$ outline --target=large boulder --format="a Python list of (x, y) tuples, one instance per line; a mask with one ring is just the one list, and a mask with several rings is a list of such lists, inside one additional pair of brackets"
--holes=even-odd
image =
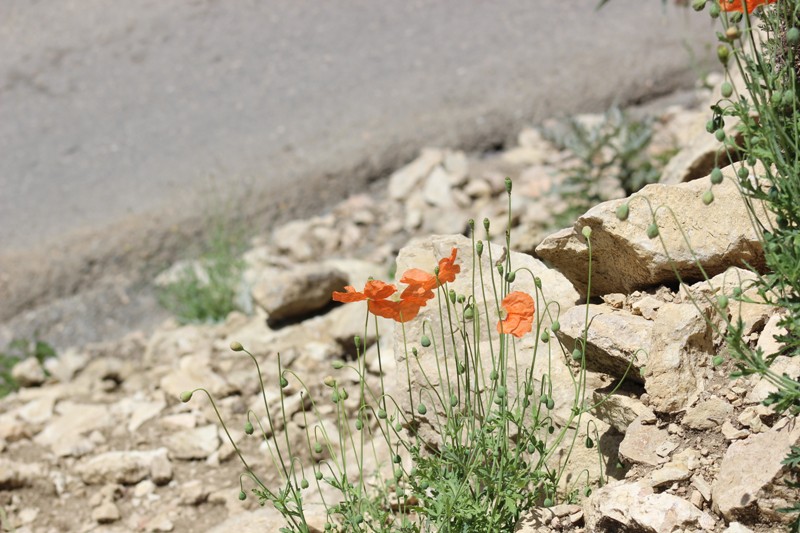
[[(580, 217), (572, 228), (562, 230), (546, 238), (536, 249), (538, 256), (552, 265), (566, 276), (581, 293), (596, 296), (611, 293), (629, 293), (661, 284), (674, 283), (678, 273), (685, 282), (703, 279), (701, 267), (708, 276), (714, 276), (732, 266), (752, 266), (759, 269), (764, 267), (763, 249), (751, 221), (751, 216), (735, 182), (732, 166), (723, 172), (727, 179), (713, 189), (715, 200), (709, 206), (704, 205), (701, 198), (711, 185), (708, 177), (677, 185), (649, 185), (627, 199), (613, 200), (599, 204)], [(592, 273), (590, 290), (588, 285), (589, 249), (582, 231), (587, 227), (592, 230)], [(616, 217), (616, 210), (626, 202), (630, 205), (629, 218), (623, 222)], [(649, 239), (646, 231), (654, 219), (654, 209), (660, 237)], [(763, 217), (764, 210), (755, 205), (755, 212)]]

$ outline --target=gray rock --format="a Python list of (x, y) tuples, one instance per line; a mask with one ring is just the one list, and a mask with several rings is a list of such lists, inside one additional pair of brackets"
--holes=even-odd
[(216, 424), (210, 424), (205, 426), (177, 431), (166, 437), (165, 443), (170, 452), (170, 457), (183, 460), (204, 459), (208, 457), (218, 449), (220, 444), (220, 440), (218, 434), (218, 429)]
[(451, 209), (455, 207), (455, 203), (451, 188), (451, 180), (449, 175), (442, 167), (437, 165), (431, 172), (426, 179), (422, 193), (423, 197), (427, 204), (437, 207)]
[(620, 459), (629, 464), (643, 464), (651, 466), (656, 466), (665, 461), (662, 458), (656, 451), (662, 444), (668, 441), (669, 435), (667, 431), (656, 427), (655, 425), (643, 425), (641, 418), (637, 418), (628, 426), (625, 436), (620, 444), (619, 451)]
[(782, 461), (789, 453), (791, 446), (797, 445), (800, 440), (800, 426), (795, 419), (785, 420), (765, 433), (751, 435), (744, 440), (732, 442), (723, 458), (718, 475), (712, 486), (713, 508), (728, 520), (745, 520), (757, 513), (770, 520), (785, 521), (790, 517), (775, 510), (787, 502), (798, 501), (800, 495), (797, 489), (791, 489), (782, 479), (788, 468)]
[(43, 465), (36, 463), (24, 463), (13, 461), (0, 457), (0, 490), (12, 490), (32, 485), (37, 479), (41, 479), (44, 475), (45, 469)]
[(263, 272), (261, 280), (252, 287), (252, 296), (256, 304), (267, 312), (269, 324), (273, 325), (283, 321), (305, 317), (329, 305), (334, 291), (342, 291), (345, 285), (349, 284), (348, 276), (337, 269), (320, 264), (297, 266), (287, 271), (272, 269)]
[(713, 531), (715, 524), (713, 517), (701, 511), (689, 502), (676, 496), (667, 493), (655, 494), (652, 488), (642, 483), (629, 483), (618, 481), (596, 490), (584, 504), (584, 511), (586, 530), (598, 533), (624, 531), (640, 533), (668, 533), (682, 531), (687, 529), (694, 530)]
[(44, 370), (38, 360), (34, 357), (28, 357), (15, 365), (12, 369), (11, 374), (13, 379), (22, 387), (31, 387), (41, 385), (46, 379), (46, 375)]
[(683, 425), (692, 429), (699, 430), (707, 430), (719, 426), (733, 414), (733, 406), (728, 402), (717, 397), (713, 397), (708, 400), (699, 403), (695, 406), (688, 409), (682, 421)]
[[(641, 370), (647, 363), (647, 355), (651, 350), (652, 322), (622, 310), (617, 310), (607, 305), (590, 304), (587, 309), (590, 326), (587, 333), (586, 358), (587, 368), (607, 373), (620, 378), (627, 372), (626, 378), (642, 384)], [(575, 349), (577, 341), (582, 338), (586, 322), (587, 308), (583, 305), (574, 307), (564, 312), (560, 319), (561, 329), (557, 334), (559, 339), (570, 353)]]
[(642, 417), (642, 420), (646, 420), (655, 422), (656, 419), (654, 413), (639, 400), (624, 394), (612, 394), (606, 398), (606, 394), (600, 391), (595, 391), (594, 396), (594, 401), (597, 405), (601, 400), (606, 399), (592, 412), (595, 416), (612, 426), (617, 431), (621, 433), (625, 433), (629, 425), (638, 417)]
[(100, 524), (107, 524), (115, 522), (119, 520), (121, 516), (118, 508), (112, 501), (105, 501), (93, 510), (91, 514), (93, 520)]
[(49, 447), (57, 456), (80, 456), (95, 448), (93, 444), (85, 438), (88, 433), (108, 427), (113, 424), (108, 407), (104, 405), (96, 404), (75, 403), (70, 401), (62, 401), (56, 405), (57, 416), (33, 439), (38, 445)]
[(444, 155), (441, 150), (433, 149), (424, 149), (419, 157), (407, 165), (399, 169), (392, 174), (389, 179), (388, 191), (391, 199), (398, 200), (404, 200), (430, 172), (437, 165), (443, 161)]
[(714, 350), (712, 339), (712, 331), (704, 316), (691, 304), (667, 303), (660, 309), (653, 328), (653, 339), (645, 373), (645, 387), (650, 399), (650, 404), (655, 411), (674, 413), (684, 409), (695, 401), (704, 387), (702, 365), (710, 361)]
[[(714, 188), (715, 202), (705, 207), (700, 198), (711, 184), (707, 178), (680, 185), (648, 185), (629, 199), (608, 201), (596, 206), (580, 217), (573, 227), (562, 230), (546, 238), (536, 249), (537, 254), (564, 274), (582, 294), (587, 292), (588, 246), (581, 232), (585, 226), (592, 229), (593, 256), (592, 295), (597, 296), (613, 292), (627, 293), (675, 281), (675, 271), (685, 280), (701, 279), (697, 260), (708, 275), (713, 276), (732, 266), (749, 264), (758, 269), (764, 267), (763, 250), (736, 185), (728, 179)], [(662, 209), (658, 213), (659, 238), (649, 239), (645, 231), (654, 220), (651, 211), (645, 202), (646, 197), (654, 208), (662, 206), (672, 209), (675, 218)], [(617, 208), (627, 202), (631, 206), (627, 221), (620, 221), (616, 215)], [(691, 251), (684, 240), (681, 230), (703, 227), (703, 231), (686, 231)], [(755, 213), (764, 212), (756, 204)], [(667, 245), (665, 252), (661, 240)]]
[(166, 447), (153, 450), (139, 451), (114, 451), (103, 453), (81, 461), (74, 469), (84, 482), (90, 485), (116, 483), (132, 485), (149, 478), (158, 485), (168, 482), (172, 477), (172, 472), (167, 455)]

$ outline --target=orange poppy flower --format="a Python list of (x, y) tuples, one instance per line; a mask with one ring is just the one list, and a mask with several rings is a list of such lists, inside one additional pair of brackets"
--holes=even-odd
[(508, 294), (501, 303), (501, 307), (505, 312), (506, 317), (497, 323), (497, 331), (502, 334), (509, 334), (519, 338), (531, 331), (534, 312), (534, 302), (532, 297), (525, 293), (519, 291), (515, 291)]
[(415, 318), (424, 304), (420, 305), (418, 301), (412, 299), (400, 300), (377, 300), (369, 302), (368, 308), (374, 315), (393, 320), (400, 323), (407, 322)]
[(436, 287), (437, 281), (435, 276), (420, 269), (416, 268), (411, 268), (413, 269), (406, 270), (399, 282), (412, 286), (420, 287), (424, 290), (431, 290)]
[(345, 292), (333, 292), (332, 299), (339, 302), (348, 303), (367, 300), (379, 300), (387, 298), (396, 292), (395, 286), (378, 280), (371, 280), (366, 283), (364, 292), (357, 292), (353, 286), (345, 286)]
[[(731, 12), (733, 11), (744, 12), (744, 4), (743, 0), (719, 0), (719, 4), (722, 11)], [(746, 0), (747, 13), (752, 13), (758, 6), (775, 3), (778, 0)]]
[(441, 259), (439, 262), (439, 268), (438, 279), (440, 284), (452, 282), (455, 280), (456, 274), (460, 273), (460, 266), (454, 264), (457, 253), (457, 248), (452, 248), (450, 257)]

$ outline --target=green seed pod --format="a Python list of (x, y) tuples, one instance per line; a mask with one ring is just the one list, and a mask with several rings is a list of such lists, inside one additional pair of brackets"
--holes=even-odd
[(533, 395), (534, 390), (532, 385), (531, 384), (527, 384), (525, 388), (525, 394), (526, 396), (530, 396)]
[(281, 376), (280, 380), (280, 384), (281, 388), (285, 388), (287, 387), (289, 383), (287, 379), (283, 376)]
[(548, 508), (553, 506), (553, 501), (552, 499), (548, 497), (549, 498), (545, 498), (543, 502), (543, 507), (544, 507)]
[(654, 222), (649, 225), (646, 231), (648, 238), (652, 239), (656, 238), (659, 234), (659, 230), (658, 225)]
[(709, 10), (709, 14), (713, 20), (719, 17), (720, 13), (720, 9), (719, 5), (715, 2), (713, 2), (710, 7)]
[(336, 404), (337, 403), (339, 402), (340, 398), (340, 396), (338, 392), (336, 391), (334, 391), (331, 396), (331, 401)]
[(505, 187), (508, 194), (511, 194), (512, 188), (512, 181), (510, 177), (506, 177), (505, 180)]
[(527, 450), (529, 454), (533, 454), (536, 450), (535, 446), (533, 443), (529, 443), (527, 447)]
[(592, 492), (592, 490), (590, 487), (586, 487), (584, 490), (584, 496), (587, 497), (591, 496)]
[(498, 379), (498, 373), (496, 370), (492, 370), (490, 373), (490, 378), (493, 382), (494, 381)]
[(401, 458), (399, 455), (395, 454), (392, 459), (395, 464), (399, 464), (401, 462)]
[(800, 42), (800, 30), (796, 27), (791, 27), (786, 33), (786, 38), (788, 43), (794, 45)]
[(313, 448), (314, 453), (319, 454), (321, 454), (323, 450), (323, 446), (319, 442), (315, 442)]
[(590, 239), (592, 234), (592, 228), (588, 226), (584, 226), (581, 231), (583, 236), (587, 239)]
[(537, 277), (534, 277), (534, 283), (537, 288), (541, 290), (542, 288), (542, 283), (541, 278)]
[(719, 308), (727, 308), (729, 301), (726, 295), (720, 295), (717, 300)]
[(712, 184), (716, 185), (720, 184), (723, 180), (723, 175), (721, 170), (719, 167), (715, 167), (710, 174), (710, 180)]
[(355, 422), (355, 426), (356, 430), (361, 431), (363, 428), (363, 423), (361, 419), (359, 417)]
[(502, 386), (498, 386), (497, 390), (496, 390), (498, 398), (505, 398), (507, 394), (507, 390), (506, 387)]
[(582, 354), (581, 350), (576, 348), (572, 353), (572, 359), (577, 362), (580, 362), (582, 359)]
[(540, 340), (544, 343), (548, 343), (550, 339), (550, 337), (549, 332), (546, 330), (545, 330), (541, 333)]
[(450, 299), (451, 303), (455, 304), (456, 302), (456, 298), (457, 296), (455, 290), (451, 289), (450, 289), (448, 294)]
[(719, 60), (723, 66), (727, 66), (730, 56), (730, 50), (726, 45), (720, 44), (717, 49), (717, 55)]
[(734, 298), (738, 298), (741, 297), (742, 293), (742, 289), (739, 287), (734, 287), (732, 291)]
[(714, 200), (714, 195), (711, 189), (708, 190), (703, 193), (702, 198), (702, 202), (706, 205), (710, 205)]
[(793, 92), (791, 90), (787, 90), (783, 92), (781, 103), (782, 106), (787, 108), (792, 106), (795, 100)]
[(464, 295), (458, 295), (457, 300), (457, 301), (459, 304), (463, 304), (466, 300), (466, 296)]
[(307, 489), (309, 486), (309, 482), (306, 480), (308, 479), (303, 478), (300, 483), (300, 484), (301, 489)]
[(318, 470), (318, 471), (315, 472), (315, 477), (317, 481), (322, 480), (323, 476), (322, 472)]
[(356, 524), (360, 524), (363, 523), (364, 520), (363, 515), (359, 514), (355, 516), (354, 520)]
[(468, 221), (468, 225), (471, 230), (474, 230), (475, 223), (474, 219), (470, 218)]
[(334, 360), (332, 363), (332, 367), (337, 370), (343, 368), (344, 364), (344, 362), (340, 360)]
[(341, 389), (340, 394), (341, 398), (343, 401), (348, 399), (349, 397), (349, 395), (346, 389)]
[(548, 432), (549, 434), (553, 434), (555, 430), (555, 427), (553, 425), (549, 425), (551, 426), (548, 426)]
[(416, 347), (412, 347), (411, 351), (413, 356), (416, 357), (418, 356), (418, 349), (417, 351)]
[(503, 400), (501, 397), (497, 396), (495, 396), (493, 402), (494, 404), (498, 405), (498, 406), (502, 404)]
[(488, 232), (490, 227), (490, 221), (488, 218), (484, 218), (483, 223), (485, 230), (486, 231)]
[(553, 409), (555, 404), (553, 399), (549, 397), (548, 397), (547, 401), (546, 406), (548, 410), (552, 410)]
[(713, 120), (709, 120), (706, 124), (706, 129), (708, 133), (714, 133), (714, 132), (717, 128), (717, 124)]
[(742, 180), (746, 179), (749, 177), (750, 173), (747, 167), (743, 166), (742, 166), (738, 169), (737, 173), (738, 177)]
[(720, 365), (724, 362), (724, 358), (720, 355), (716, 355), (712, 360), (712, 363), (715, 367)]
[(473, 306), (471, 305), (464, 310), (464, 319), (468, 320), (472, 320), (474, 317), (474, 313)]
[(526, 397), (526, 398), (523, 399), (523, 407), (526, 408), (530, 406), (530, 399)]
[(238, 497), (240, 501), (244, 501), (247, 497), (246, 493), (244, 491), (240, 491), (238, 495)]
[(460, 362), (458, 362), (457, 365), (457, 372), (459, 375), (464, 374), (465, 370), (466, 370), (464, 364), (463, 364)]
[(555, 333), (557, 333), (560, 329), (560, 324), (558, 321), (554, 321), (551, 325), (551, 330)]
[(540, 403), (542, 404), (546, 404), (548, 400), (548, 398), (546, 394), (540, 397)]
[(733, 87), (731, 83), (726, 81), (721, 86), (721, 95), (725, 98), (729, 98), (733, 93)]
[(399, 421), (395, 423), (394, 428), (396, 432), (400, 432), (402, 429), (402, 425)]
[(243, 351), (244, 349), (241, 343), (237, 341), (234, 341), (230, 343), (230, 348), (231, 350), (236, 352)]
[(382, 420), (387, 418), (387, 412), (383, 409), (379, 409), (377, 413), (377, 417)]
[(427, 409), (425, 405), (422, 403), (420, 403), (417, 408), (417, 412), (421, 415), (425, 415), (427, 413)]
[(770, 98), (772, 105), (776, 107), (780, 105), (783, 97), (783, 93), (780, 89), (776, 89), (772, 94)]
[(747, 161), (748, 166), (753, 167), (755, 166), (757, 162), (757, 158), (756, 157), (751, 155), (750, 157), (749, 155), (746, 161)]
[(431, 345), (431, 341), (428, 336), (423, 335), (420, 340), (420, 342), (421, 346), (426, 348), (430, 346)]
[(590, 449), (594, 447), (594, 443), (592, 439), (588, 436), (587, 435), (585, 442), (585, 444), (586, 448)]
[(326, 523), (324, 527), (324, 529), (327, 533), (327, 531), (331, 531), (333, 526), (332, 525), (331, 523)]
[(481, 241), (477, 241), (475, 245), (475, 249), (478, 256), (479, 257), (481, 257), (483, 250), (483, 242)]
[(720, 128), (716, 130), (714, 134), (716, 139), (720, 142), (724, 141), (726, 137), (726, 134), (724, 130)]
[(181, 392), (179, 397), (181, 402), (186, 403), (190, 401), (191, 400), (193, 395), (193, 391), (184, 391), (182, 392)]
[(428, 489), (429, 488), (429, 484), (427, 481), (423, 480), (420, 484), (420, 489), (423, 490), (423, 491)]
[(507, 282), (512, 283), (515, 281), (516, 274), (514, 271), (510, 271), (506, 274), (505, 278)]
[(254, 427), (253, 424), (249, 421), (247, 421), (244, 427), (244, 430), (247, 435), (252, 435), (254, 431)]
[(627, 220), (629, 215), (629, 203), (624, 203), (617, 208), (616, 213), (617, 218), (621, 221)]
[(696, 11), (698, 12), (703, 10), (706, 4), (707, 0), (693, 0), (692, 4), (692, 8)]
[(451, 407), (455, 407), (457, 406), (459, 402), (458, 398), (454, 393), (450, 398), (450, 405)]
[(497, 264), (499, 265), (496, 265), (497, 270), (500, 276), (502, 276), (504, 272), (504, 268), (502, 264)]

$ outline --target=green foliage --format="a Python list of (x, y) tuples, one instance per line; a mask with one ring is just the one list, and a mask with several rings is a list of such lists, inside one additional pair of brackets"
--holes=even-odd
[(596, 204), (610, 199), (608, 192), (619, 187), (627, 196), (647, 185), (658, 181), (662, 168), (675, 152), (671, 151), (653, 159), (648, 156), (647, 151), (653, 137), (652, 119), (634, 120), (616, 106), (612, 106), (604, 115), (602, 120), (594, 125), (586, 125), (574, 118), (568, 119), (564, 125), (567, 131), (560, 133), (554, 129), (545, 132), (545, 137), (556, 145), (571, 152), (575, 160), (566, 177), (561, 195), (569, 204), (569, 208), (557, 217), (557, 223), (562, 226), (572, 223), (577, 217)]
[(236, 298), (244, 265), (239, 257), (244, 247), (244, 240), (241, 234), (220, 223), (215, 225), (205, 251), (194, 266), (187, 266), (177, 280), (159, 290), (159, 301), (163, 307), (171, 312), (183, 323), (217, 322), (225, 319), (230, 312), (237, 309)]
[(45, 342), (38, 339), (29, 340), (27, 339), (15, 339), (9, 343), (5, 351), (0, 352), (0, 398), (1, 398), (19, 389), (19, 385), (13, 377), (12, 372), (13, 367), (18, 363), (30, 357), (34, 357), (40, 364), (44, 363), (45, 359), (55, 357), (56, 353), (52, 346)]

